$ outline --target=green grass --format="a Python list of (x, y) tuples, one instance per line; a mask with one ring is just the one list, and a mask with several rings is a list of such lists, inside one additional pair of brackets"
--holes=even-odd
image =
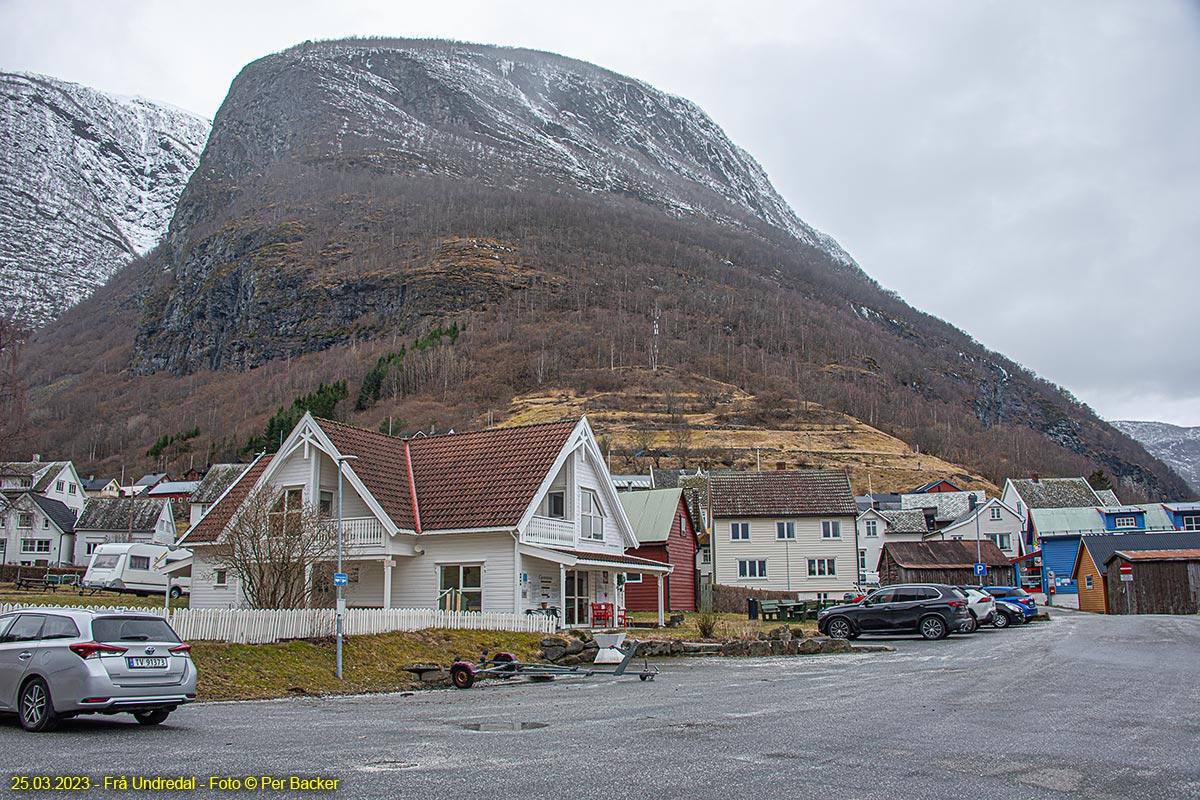
[(401, 668), (411, 662), (436, 663), (448, 668), (456, 657), (476, 661), (483, 650), (512, 652), (521, 660), (535, 660), (542, 635), (485, 631), (425, 630), (416, 632), (390, 633), (346, 638), (344, 649), (344, 681), (335, 678), (335, 649), (333, 640), (301, 641), (263, 645), (244, 645), (204, 641), (192, 642), (192, 656), (199, 670), (198, 697), (203, 701), (276, 698), (290, 696), (395, 691), (420, 687), (421, 681)]
[[(47, 605), (93, 607), (162, 608), (166, 598), (161, 595), (153, 595), (146, 597), (139, 597), (133, 594), (101, 593), (89, 595), (80, 595), (78, 591), (66, 588), (55, 591), (39, 591), (18, 589), (12, 584), (1, 584), (0, 589), (0, 603), (19, 603), (35, 605)], [(187, 596), (171, 601), (172, 608), (185, 608), (189, 605)]]

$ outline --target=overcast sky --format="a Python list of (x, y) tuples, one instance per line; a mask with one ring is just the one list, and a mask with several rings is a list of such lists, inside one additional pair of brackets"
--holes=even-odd
[(1065, 388), (1109, 419), (1152, 419), (1200, 426), (1200, 348), (1196, 347), (1200, 263), (1200, 3), (1165, 0), (1110, 2), (712, 2), (419, 2), (161, 2), (0, 0), (0, 69), (38, 72), (122, 94), (137, 94), (213, 117), (234, 75), (249, 61), (304, 40), (359, 35), (437, 37), (543, 49), (593, 62), (694, 100), (759, 161), (802, 219), (834, 236), (878, 282)]

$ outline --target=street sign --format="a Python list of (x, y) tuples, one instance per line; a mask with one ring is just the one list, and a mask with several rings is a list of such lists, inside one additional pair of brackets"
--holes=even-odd
[(333, 578), (333, 582), (335, 586), (348, 586), (348, 575), (345, 573), (335, 573)]
[(986, 576), (987, 572), (987, 567), (985, 563), (974, 563), (974, 575), (980, 577)]
[(1126, 582), (1133, 580), (1133, 566), (1129, 563), (1124, 563), (1119, 566), (1120, 580)]

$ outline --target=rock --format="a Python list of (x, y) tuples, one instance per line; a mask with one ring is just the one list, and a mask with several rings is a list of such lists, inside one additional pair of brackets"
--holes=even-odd
[(545, 646), (541, 649), (540, 656), (545, 659), (552, 661), (558, 661), (566, 655), (566, 644), (559, 646)]
[(442, 666), (434, 663), (418, 662), (413, 663), (408, 663), (403, 666), (401, 670), (412, 672), (416, 674), (421, 674), (428, 671), (442, 670)]
[(598, 644), (596, 643), (594, 639), (590, 639), (583, 643), (582, 650), (587, 651), (597, 651), (599, 648)]
[(742, 640), (734, 640), (724, 643), (721, 647), (721, 655), (728, 657), (739, 657), (747, 655), (748, 651), (749, 642)]
[(813, 640), (820, 642), (820, 654), (849, 653), (852, 651), (852, 646), (848, 640), (838, 639)]
[(565, 648), (568, 644), (568, 640), (560, 637), (549, 636), (539, 640), (539, 645), (542, 647), (556, 647), (560, 646)]
[(665, 627), (672, 628), (681, 626), (685, 620), (685, 616), (682, 614), (671, 614), (665, 622)]
[(786, 641), (792, 638), (791, 629), (785, 625), (784, 626), (780, 626), (768, 632), (767, 637), (770, 640)]
[(566, 654), (571, 655), (579, 654), (581, 652), (585, 649), (585, 643), (579, 639), (572, 638), (567, 644), (566, 649)]
[(448, 680), (448, 673), (439, 667), (439, 668), (432, 670), (428, 670), (420, 673), (420, 681), (428, 683), (436, 682)]
[(559, 659), (558, 659), (556, 663), (563, 666), (576, 666), (587, 662), (582, 655), (566, 655)]
[(771, 644), (767, 641), (754, 641), (749, 643), (747, 654), (752, 657), (763, 657), (771, 654)]
[(778, 639), (774, 639), (769, 642), (771, 653), (773, 655), (786, 655), (788, 648), (788, 642), (783, 641)]
[(689, 655), (719, 655), (723, 654), (723, 645), (720, 643), (698, 642), (682, 642), (683, 653)]
[(814, 639), (805, 639), (796, 646), (795, 652), (799, 655), (809, 655), (821, 653), (821, 643)]

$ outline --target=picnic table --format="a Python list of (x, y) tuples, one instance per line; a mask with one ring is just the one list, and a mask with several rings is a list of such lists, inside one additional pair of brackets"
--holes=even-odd
[(76, 573), (60, 574), (46, 572), (40, 575), (34, 574), (26, 574), (19, 570), (15, 583), (18, 589), (38, 589), (56, 591), (60, 587), (76, 588), (79, 584), (79, 577)]

